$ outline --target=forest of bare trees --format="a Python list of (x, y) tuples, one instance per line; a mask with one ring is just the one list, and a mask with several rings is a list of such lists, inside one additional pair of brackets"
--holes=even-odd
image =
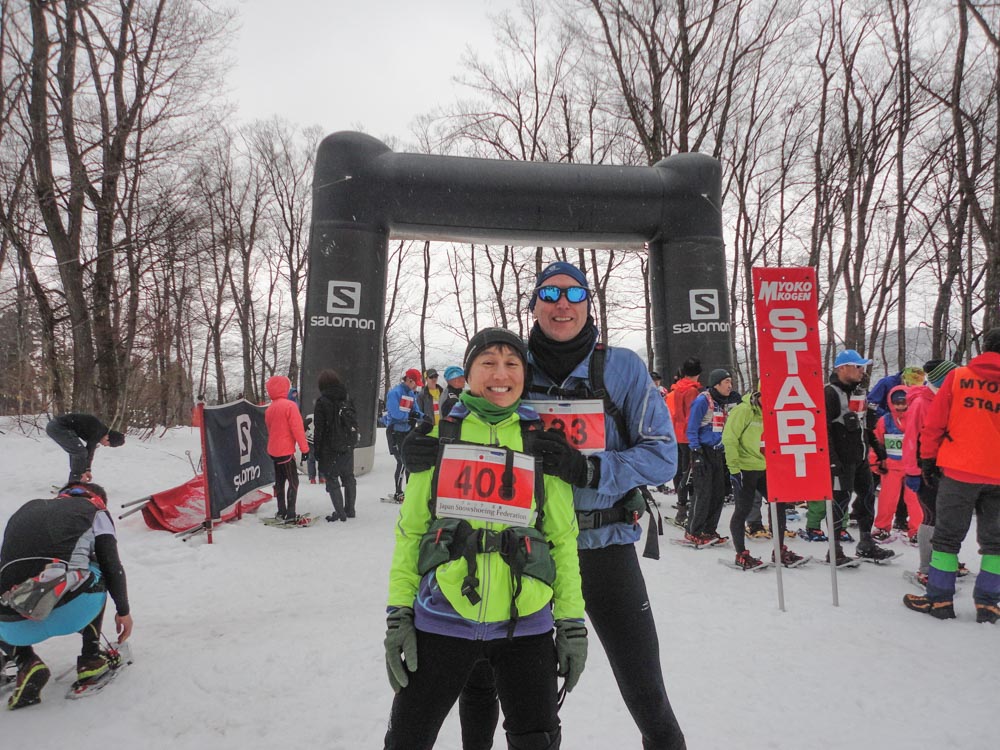
[[(722, 160), (734, 352), (744, 382), (756, 375), (749, 268), (756, 265), (813, 265), (818, 270), (827, 349), (850, 345), (894, 369), (911, 363), (904, 329), (926, 330), (931, 354), (963, 360), (977, 352), (982, 331), (1000, 325), (1000, 37), (1000, 6), (971, 0), (522, 0), (516, 11), (494, 18), (495, 47), (467, 51), (456, 73), (463, 95), (399, 117), (413, 122), (411, 143), (388, 142), (396, 150), (521, 160), (646, 166), (677, 152), (700, 151)], [(21, 414), (90, 409), (121, 425), (173, 424), (186, 420), (193, 396), (260, 398), (266, 378), (277, 372), (297, 380), (302, 341), (312, 163), (322, 132), (306, 123), (237, 121), (225, 102), (222, 60), (237, 18), (227, 4), (182, 0), (0, 0), (0, 411)], [(382, 382), (390, 385), (407, 366), (445, 366), (476, 327), (495, 324), (528, 333), (527, 295), (538, 267), (560, 256), (585, 266), (595, 292), (595, 317), (605, 336), (650, 351), (645, 255), (633, 250), (447, 245), (395, 240), (390, 245)]]

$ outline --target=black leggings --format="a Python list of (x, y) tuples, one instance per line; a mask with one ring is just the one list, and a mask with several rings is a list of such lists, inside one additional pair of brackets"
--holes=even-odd
[(394, 456), (396, 463), (394, 474), (395, 492), (398, 495), (403, 493), (405, 482), (409, 477), (409, 473), (406, 471), (402, 456), (402, 444), (408, 433), (397, 431), (389, 427), (387, 430), (387, 443), (390, 454)]
[[(767, 498), (766, 471), (752, 471), (744, 470), (738, 475), (733, 475), (732, 480), (735, 496), (735, 506), (730, 524), (731, 536), (736, 552), (745, 552), (745, 522), (756, 502), (756, 496), (758, 491), (763, 497)], [(778, 527), (777, 531), (782, 544), (784, 544), (784, 535), (787, 525), (784, 504), (779, 504), (778, 513)], [(775, 530), (771, 529), (773, 535)]]
[[(580, 566), (586, 610), (592, 628), (602, 643), (624, 700), (641, 734), (643, 750), (686, 750), (685, 740), (669, 701), (663, 681), (656, 630), (643, 577), (634, 545), (628, 544), (579, 551)], [(464, 750), (477, 750), (490, 747), (497, 720), (491, 681), (492, 673), (482, 665), (476, 665), (464, 690), (460, 707)]]
[[(277, 513), (282, 516), (294, 517), (296, 513), (296, 506), (297, 492), (299, 485), (299, 477), (294, 455), (279, 457), (272, 457), (275, 471), (275, 494), (277, 502)], [(286, 482), (287, 484), (287, 497), (286, 494)]]
[[(557, 689), (557, 661), (552, 633), (487, 641), (469, 640), (427, 633), (417, 630), (418, 669), (409, 675), (409, 684), (396, 695), (392, 706), (389, 727), (384, 743), (385, 750), (420, 750), (433, 747), (441, 726), (458, 697), (475, 665), (481, 662), (490, 666), (490, 677), (495, 676), (496, 687), (505, 715), (504, 727), (510, 748), (557, 750), (560, 740)], [(494, 724), (490, 728), (487, 747), (491, 747)]]

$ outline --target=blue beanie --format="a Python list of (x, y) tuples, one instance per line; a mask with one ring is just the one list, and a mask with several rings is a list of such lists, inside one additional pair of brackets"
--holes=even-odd
[(445, 381), (449, 381), (454, 378), (459, 377), (464, 377), (464, 370), (460, 367), (452, 365), (446, 368), (443, 373)]
[[(571, 263), (560, 261), (549, 264), (538, 275), (535, 286), (536, 290), (545, 285), (545, 282), (550, 278), (557, 275), (567, 275), (573, 278), (580, 286), (587, 287), (587, 281), (584, 272)], [(529, 310), (533, 310), (537, 300), (537, 295), (532, 294), (529, 304)], [(590, 302), (588, 297), (588, 311)]]

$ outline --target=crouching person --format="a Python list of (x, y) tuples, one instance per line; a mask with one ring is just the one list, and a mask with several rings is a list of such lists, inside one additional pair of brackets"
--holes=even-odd
[(587, 643), (577, 548), (577, 526), (570, 485), (542, 472), (541, 462), (530, 455), (533, 432), (542, 428), (535, 411), (520, 401), (525, 388), (526, 352), (522, 340), (507, 330), (492, 328), (478, 332), (469, 343), (464, 359), (469, 389), (434, 431), (442, 443), (436, 467), (411, 475), (396, 527), (396, 544), (390, 573), (388, 626), (385, 641), (389, 681), (396, 693), (384, 748), (429, 749), (477, 662), (488, 662), (495, 674), (509, 748), (554, 749), (560, 747), (557, 676), (565, 676), (565, 690), (572, 690), (585, 666)]
[(115, 624), (119, 643), (126, 641), (132, 629), (125, 574), (119, 558), (113, 520), (106, 508), (107, 496), (102, 486), (76, 481), (65, 486), (55, 498), (30, 500), (13, 514), (6, 525), (0, 555), (0, 647), (18, 665), (16, 687), (7, 704), (12, 710), (40, 702), (40, 693), (50, 676), (50, 670), (36, 654), (32, 646), (55, 636), (79, 633), (82, 637), (82, 650), (77, 662), (77, 680), (92, 680), (110, 670), (108, 659), (99, 647), (106, 596), (110, 594), (116, 606)]

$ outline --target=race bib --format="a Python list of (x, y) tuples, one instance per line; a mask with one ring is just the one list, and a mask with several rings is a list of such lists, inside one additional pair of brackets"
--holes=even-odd
[(849, 398), (849, 409), (854, 412), (860, 414), (864, 414), (867, 409), (867, 405), (866, 392), (853, 392)]
[(903, 454), (903, 436), (896, 434), (886, 434), (884, 438), (885, 449), (888, 456), (897, 459), (901, 459)]
[(605, 450), (605, 420), (603, 401), (595, 399), (569, 401), (531, 400), (529, 405), (537, 411), (546, 429), (554, 429), (563, 433), (570, 445), (586, 455)]
[(400, 398), (399, 407), (400, 411), (408, 414), (412, 409), (414, 399), (412, 396), (402, 395)]
[(535, 478), (534, 473), (534, 457), (513, 451), (513, 481), (509, 492), (504, 492), (503, 479), (509, 451), (493, 447), (458, 444), (446, 444), (437, 471), (437, 490), (436, 513), (438, 517), (464, 518), (515, 526), (530, 526), (532, 519), (532, 502)]
[(716, 433), (722, 433), (725, 425), (726, 417), (726, 412), (719, 410), (713, 411), (712, 424), (712, 430)]

